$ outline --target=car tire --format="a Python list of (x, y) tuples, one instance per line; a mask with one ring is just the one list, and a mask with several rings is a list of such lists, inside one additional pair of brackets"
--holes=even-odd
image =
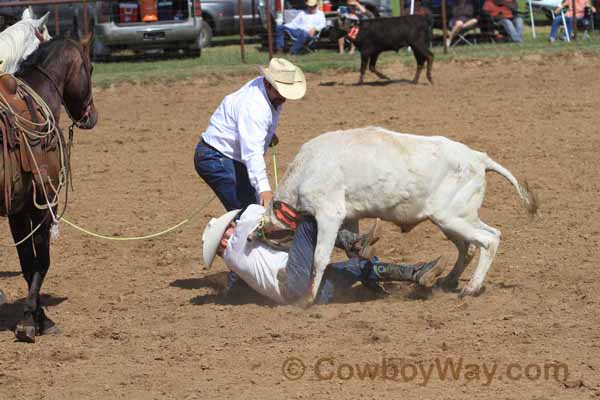
[(201, 32), (197, 40), (197, 45), (200, 49), (201, 48), (209, 47), (212, 39), (213, 33), (211, 26), (205, 21), (201, 21)]

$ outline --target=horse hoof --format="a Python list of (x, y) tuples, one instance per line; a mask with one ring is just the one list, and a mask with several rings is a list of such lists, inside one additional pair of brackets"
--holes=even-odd
[(26, 325), (20, 322), (17, 325), (15, 329), (15, 335), (17, 340), (22, 342), (33, 343), (35, 342), (35, 337), (36, 331), (35, 326), (30, 325)]
[(41, 314), (41, 318), (36, 321), (38, 321), (36, 329), (36, 333), (38, 336), (45, 335), (57, 335), (62, 333), (63, 331), (61, 327), (49, 318), (42, 312)]
[(53, 325), (49, 327), (45, 327), (40, 333), (40, 335), (59, 335), (63, 333), (63, 329), (58, 325), (57, 324), (53, 324)]
[(37, 334), (40, 335), (59, 335), (63, 333), (63, 329), (57, 324), (53, 322), (53, 321), (46, 317), (43, 322), (43, 326), (39, 328)]

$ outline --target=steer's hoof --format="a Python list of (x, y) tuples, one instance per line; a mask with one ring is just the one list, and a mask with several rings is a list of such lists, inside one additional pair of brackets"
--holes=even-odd
[(446, 277), (439, 280), (438, 281), (436, 285), (439, 288), (447, 292), (452, 292), (457, 290), (459, 284), (458, 280), (450, 279), (447, 278), (449, 277)]
[(15, 338), (19, 341), (30, 343), (34, 343), (35, 341), (36, 329), (34, 325), (30, 325), (23, 322), (19, 322), (15, 329)]
[(478, 289), (470, 289), (469, 287), (465, 287), (460, 293), (458, 297), (461, 299), (465, 297), (466, 296), (470, 296), (477, 297), (484, 293), (485, 291), (485, 287), (482, 287)]

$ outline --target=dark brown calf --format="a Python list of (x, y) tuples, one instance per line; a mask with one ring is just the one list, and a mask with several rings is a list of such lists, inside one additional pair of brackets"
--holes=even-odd
[(342, 21), (338, 27), (332, 27), (329, 34), (331, 41), (347, 35), (359, 50), (361, 55), (361, 69), (358, 84), (362, 84), (367, 65), (370, 71), (374, 73), (381, 79), (391, 79), (376, 69), (376, 62), (381, 52), (392, 50), (396, 51), (409, 45), (417, 62), (417, 71), (412, 83), (418, 83), (423, 66), (427, 61), (427, 77), (430, 83), (433, 83), (431, 75), (433, 59), (433, 54), (429, 49), (431, 27), (428, 17), (417, 15), (409, 15), (400, 17), (371, 19), (360, 22), (357, 33), (350, 21)]

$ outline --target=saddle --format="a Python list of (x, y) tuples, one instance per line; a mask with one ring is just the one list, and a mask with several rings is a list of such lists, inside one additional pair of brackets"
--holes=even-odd
[[(39, 194), (44, 189), (49, 190), (51, 185), (57, 186), (60, 169), (60, 161), (58, 155), (57, 134), (44, 135), (46, 126), (41, 126), (44, 120), (40, 105), (28, 93), (19, 89), (19, 85), (15, 78), (9, 74), (0, 75), (0, 141), (2, 148), (2, 163), (0, 163), (0, 188), (4, 188), (0, 196), (0, 215), (5, 216), (15, 213), (26, 200), (25, 195), (30, 194), (29, 189), (33, 179)], [(38, 132), (41, 135), (29, 134), (25, 131)]]

